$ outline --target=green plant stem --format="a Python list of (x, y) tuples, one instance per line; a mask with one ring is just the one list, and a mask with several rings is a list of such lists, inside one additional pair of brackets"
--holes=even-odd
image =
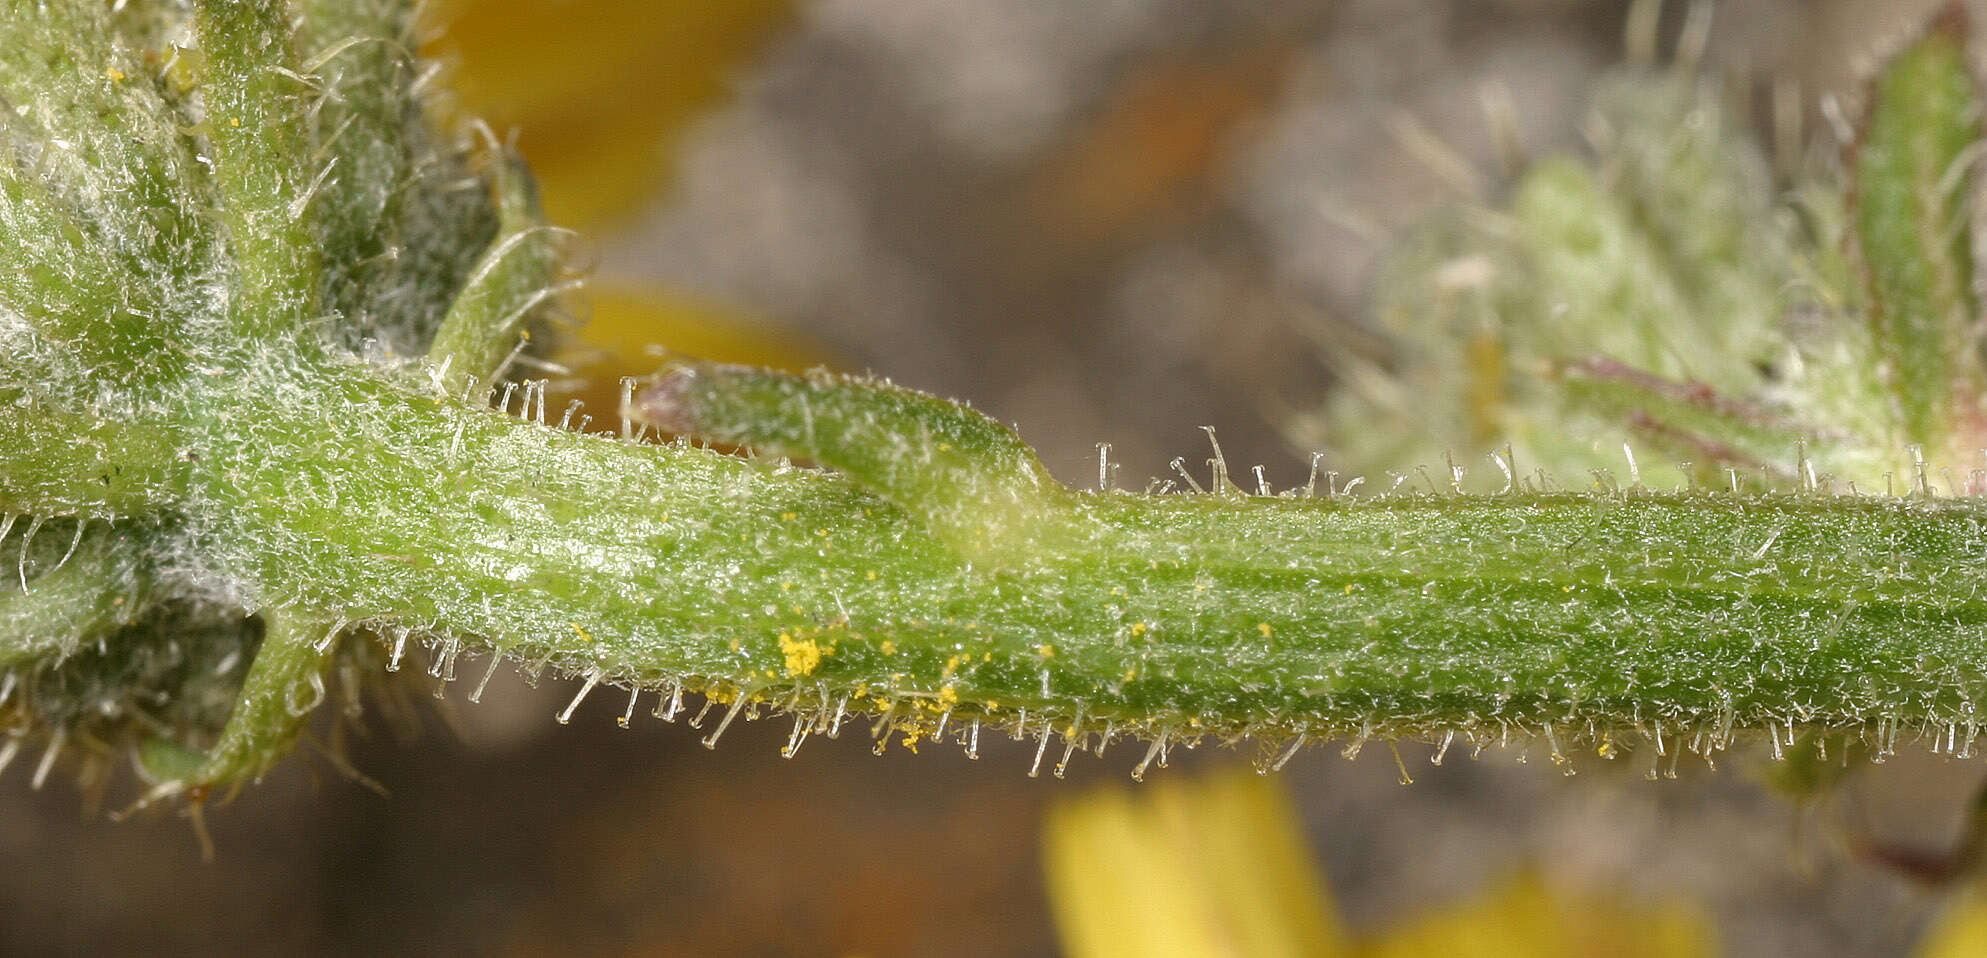
[(321, 269), (312, 200), (328, 170), (298, 162), (313, 155), (304, 129), (305, 102), (289, 28), (291, 9), (287, 0), (244, 0), (196, 5), (194, 19), (205, 67), (206, 139), (212, 154), (212, 182), (235, 265), (230, 318), (235, 334), (251, 342), (275, 336), (289, 336), (314, 315)]
[(1842, 728), (1971, 726), (1987, 685), (1987, 509), (1971, 501), (1691, 492), (1484, 496), (1413, 494), (1337, 500), (1050, 493), (1071, 535), (1045, 538), (1027, 566), (983, 570), (890, 502), (836, 475), (666, 446), (576, 434), (390, 386), (359, 367), (322, 367), (285, 403), (254, 387), (232, 392), (230, 426), (204, 441), (196, 483), (220, 517), (204, 549), (270, 606), (436, 644), (444, 657), (482, 649), (599, 682), (770, 703), (822, 722), (846, 708), (889, 712), (915, 735), (944, 715), (1072, 736), (1108, 728), (1148, 735), (1415, 736), (1542, 731), (1562, 739), (1700, 732), (1721, 747), (1733, 732), (1782, 725)]
[(146, 514), (178, 500), (185, 492), (184, 464), (174, 431), (151, 424), (130, 424), (65, 413), (45, 403), (18, 401), (0, 406), (12, 421), (0, 433), (0, 461), (33, 464), (32, 468), (0, 469), (0, 514), (82, 515), (103, 518)]
[[(1964, 753), (1987, 695), (1987, 503), (1934, 497), (1922, 472), (1892, 496), (1830, 495), (1804, 459), (1767, 476), (1795, 490), (1648, 491), (1633, 475), (1580, 494), (1541, 493), (1522, 477), (1502, 496), (1412, 479), (1363, 497), (1248, 497), (1218, 468), (1206, 496), (1079, 493), (1055, 483), (1020, 436), (961, 405), (865, 379), (690, 364), (665, 372), (622, 412), (693, 438), (746, 449), (763, 458), (577, 433), (545, 421), (546, 385), (505, 382), (501, 369), (541, 304), (561, 293), (558, 235), (539, 224), (528, 174), (492, 144), (483, 183), (471, 147), (431, 130), (412, 52), (413, 7), (399, 2), (0, 3), (0, 275), (0, 500), (18, 587), (0, 586), (0, 723), (12, 738), (133, 744), (164, 795), (252, 779), (295, 739), (328, 670), (370, 667), (360, 636), (383, 638), (393, 667), (425, 645), (444, 681), (468, 653), (651, 695), (669, 717), (687, 691), (725, 708), (711, 741), (736, 717), (769, 707), (796, 715), (792, 746), (863, 711), (909, 738), (975, 736), (985, 722), (1073, 747), (1127, 733), (1152, 740), (1147, 762), (1177, 740), (1541, 736), (1552, 746), (1653, 741), (1655, 754), (1719, 750), (1741, 732), (1857, 734), (1880, 757), (1901, 728), (1931, 730)], [(1798, 440), (1869, 441), (1845, 462), (1891, 462), (1895, 440), (1922, 442), (1934, 463), (1968, 462), (1980, 383), (1966, 209), (1977, 116), (1960, 30), (1943, 21), (1879, 76), (1846, 214), (1870, 321), (1858, 376), (1887, 389), (1879, 409), (1834, 432), (1836, 414), (1759, 400), (1809, 395), (1769, 371), (1824, 359), (1782, 335), (1778, 230), (1747, 255), (1760, 187), (1742, 153), (1721, 157), (1694, 85), (1676, 87), (1659, 113), (1696, 132), (1617, 172), (1654, 200), (1632, 204), (1588, 164), (1547, 160), (1514, 190), (1517, 254), (1461, 260), (1464, 247), (1430, 246), (1438, 296), (1470, 295), (1471, 397), (1456, 407), (1478, 445), (1515, 426), (1525, 371), (1557, 370), (1551, 392), (1706, 463), (1772, 466)], [(1829, 324), (1850, 320), (1858, 291), (1826, 286)], [(1381, 390), (1398, 411), (1430, 405), (1407, 386)], [(1587, 438), (1526, 427), (1562, 451)], [(1698, 355), (1680, 323), (1724, 346)]]

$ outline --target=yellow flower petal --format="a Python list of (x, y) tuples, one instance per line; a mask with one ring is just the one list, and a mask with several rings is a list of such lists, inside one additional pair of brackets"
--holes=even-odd
[(1362, 949), (1366, 958), (1424, 958), (1428, 956), (1498, 956), (1502, 958), (1576, 958), (1593, 954), (1615, 958), (1697, 958), (1714, 954), (1715, 936), (1708, 919), (1693, 907), (1674, 903), (1635, 904), (1606, 894), (1569, 894), (1549, 888), (1537, 874), (1521, 873), (1464, 901), (1412, 915)]
[(1323, 878), (1309, 858), (1309, 845), (1278, 781), (1241, 771), (1195, 780), (1166, 780), (1134, 790), (1106, 789), (1062, 801), (1050, 808), (1045, 826), (1045, 855), (1050, 896), (1066, 951), (1074, 958), (1108, 958), (1112, 956), (1329, 955), (1344, 953), (1347, 946)]
[(1987, 895), (1976, 889), (1955, 896), (1943, 914), (1934, 922), (1921, 941), (1916, 953), (1919, 958), (1969, 958), (1987, 954)]
[(454, 0), (439, 5), (438, 21), (452, 24), (440, 51), (460, 64), (454, 85), (468, 114), (486, 118), (500, 135), (516, 128), (520, 146), (544, 187), (544, 205), (550, 223), (594, 230), (637, 211), (671, 177), (670, 157), (690, 122), (725, 96), (744, 64), (790, 16), (791, 0), (590, 0), (582, 5), (563, 0)]

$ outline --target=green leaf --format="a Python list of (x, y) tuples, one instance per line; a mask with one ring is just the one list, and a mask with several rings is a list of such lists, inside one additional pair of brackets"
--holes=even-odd
[(325, 314), (340, 317), (333, 331), (350, 348), (374, 338), (376, 350), (392, 357), (420, 356), (450, 306), (450, 296), (491, 241), (497, 218), (484, 178), (474, 175), (465, 153), (472, 138), (429, 123), (430, 102), (418, 77), (426, 65), (418, 56), (417, 7), (394, 0), (299, 0), (301, 68), (315, 94), (306, 120), (325, 174), (310, 205), (322, 238)]
[[(1570, 404), (1625, 424), (1650, 457), (1667, 457), (1670, 462), (1692, 464), (1699, 481), (1723, 484), (1727, 467), (1746, 473), (1748, 482), (1762, 471), (1784, 488), (1816, 480), (1797, 453), (1804, 445), (1825, 434), (1821, 429), (1790, 419), (1786, 411), (1727, 396), (1702, 383), (1664, 379), (1607, 358), (1590, 357), (1561, 364), (1553, 371)], [(1841, 435), (1829, 435), (1832, 442), (1845, 441)]]
[(1966, 65), (1964, 21), (1956, 5), (1883, 66), (1871, 89), (1869, 115), (1852, 150), (1854, 234), (1864, 272), (1875, 344), (1873, 358), (1891, 389), (1898, 438), (1941, 451), (1980, 394), (1983, 381), (1969, 211), (1973, 188), (1971, 149), (1980, 137), (1980, 102)]
[(820, 371), (800, 376), (734, 365), (689, 362), (672, 368), (640, 396), (636, 413), (667, 431), (735, 445), (749, 445), (764, 453), (801, 458), (835, 468), (920, 521), (954, 548), (973, 557), (1011, 560), (1042, 551), (1046, 539), (1068, 532), (1071, 510), (1066, 490), (1050, 476), (1033, 451), (1013, 430), (951, 401), (878, 381)]
[(443, 389), (458, 393), (475, 383), (493, 386), (514, 349), (529, 337), (531, 320), (554, 302), (561, 289), (554, 282), (560, 269), (560, 232), (543, 224), (532, 175), (519, 156), (505, 148), (493, 151), (495, 197), (500, 219), (497, 236), (465, 279), (429, 347), (429, 360), (443, 367)]
[(272, 612), (264, 616), (265, 633), (220, 736), (199, 769), (186, 780), (170, 780), (161, 787), (169, 793), (184, 787), (198, 788), (234, 784), (260, 776), (266, 768), (285, 753), (325, 695), (325, 671), (332, 662), (340, 626), (286, 613)]

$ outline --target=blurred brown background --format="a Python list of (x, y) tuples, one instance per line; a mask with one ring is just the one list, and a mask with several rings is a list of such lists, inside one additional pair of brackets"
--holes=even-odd
[[(685, 13), (697, 4), (483, 0), (462, 10), (465, 96), (524, 126), (524, 147), (545, 172), (553, 215), (590, 225), (604, 302), (600, 348), (716, 335), (728, 348), (869, 370), (972, 402), (1018, 427), (1066, 481), (1093, 483), (1095, 442), (1112, 441), (1128, 487), (1199, 447), (1198, 424), (1217, 424), (1230, 461), (1263, 462), (1282, 485), (1303, 478), (1277, 423), (1330, 388), (1312, 343), (1360, 335), (1363, 294), (1391, 236), (1435, 204), (1496, 187), (1500, 158), (1483, 103), (1506, 104), (1528, 149), (1572, 147), (1588, 83), (1619, 56), (1624, 4), (1567, 0), (1347, 0), (1335, 3), (1202, 0), (856, 0), (739, 4), (722, 16)], [(1031, 749), (1001, 741), (972, 763), (950, 748), (874, 756), (860, 733), (779, 759), (786, 728), (746, 724), (709, 753), (688, 730), (651, 721), (616, 729), (620, 703), (598, 693), (563, 728), (550, 720), (572, 689), (501, 678), (480, 707), (455, 701), (411, 743), (378, 728), (351, 759), (391, 793), (383, 799), (306, 758), (208, 816), (220, 855), (204, 865), (188, 824), (162, 814), (114, 825), (87, 817), (67, 787), (30, 792), (21, 770), (0, 781), (0, 948), (10, 953), (1044, 954), (1056, 949), (1041, 882), (1038, 828), (1044, 801), (1125, 776), (1131, 756), (1076, 760), (1069, 781), (1024, 777)], [(1979, 769), (1910, 753), (1865, 773), (1812, 815), (1762, 791), (1747, 766), (1649, 784), (1636, 769), (1586, 759), (1577, 777), (1497, 752), (1430, 767), (1425, 746), (1402, 747), (1418, 783), (1403, 789), (1383, 748), (1347, 762), (1325, 747), (1304, 752), (1284, 771), (1341, 907), (1354, 928), (1377, 928), (1523, 866), (1570, 885), (1691, 899), (1710, 910), (1729, 954), (1897, 954), (1913, 941), (1939, 901), (1843, 854), (1850, 833), (1935, 846), (1950, 840)], [(1791, 77), (1810, 95), (1847, 86), (1857, 54), (1904, 27), (1917, 3), (1757, 0), (1719, 9), (1708, 60), (1752, 87)], [(1208, 747), (1160, 775), (1246, 760)], [(583, 161), (620, 151), (611, 176)], [(1426, 142), (1464, 162), (1445, 170)], [(567, 80), (534, 79), (567, 63)]]

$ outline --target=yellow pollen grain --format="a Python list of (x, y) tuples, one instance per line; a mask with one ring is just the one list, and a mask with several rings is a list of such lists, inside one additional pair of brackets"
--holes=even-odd
[(948, 683), (940, 688), (937, 695), (937, 701), (948, 708), (954, 705), (959, 701), (959, 696), (954, 686)]
[(781, 519), (785, 521), (792, 521), (797, 519), (797, 513), (792, 511), (786, 511), (781, 513)]
[(1343, 593), (1350, 596), (1355, 590), (1355, 586), (1349, 582), (1344, 588)]
[(866, 571), (866, 578), (871, 581), (874, 581), (878, 579), (878, 574), (875, 570)]
[(1269, 623), (1263, 622), (1258, 622), (1257, 628), (1261, 635), (1267, 638), (1272, 635), (1273, 630)]
[(594, 639), (591, 634), (577, 623), (569, 622), (570, 626), (582, 642), (593, 643)]
[(127, 78), (125, 73), (116, 67), (109, 67), (104, 72), (104, 76), (113, 83), (121, 83)]
[(1056, 651), (1053, 645), (1045, 643), (1037, 646), (1035, 650), (1038, 655), (1045, 658), (1054, 658)]
[(825, 654), (814, 639), (796, 639), (788, 633), (781, 633), (778, 638), (780, 648), (783, 654), (786, 673), (790, 677), (811, 675), (819, 666)]
[(880, 646), (880, 651), (887, 656), (891, 656), (897, 654), (897, 647), (894, 641), (885, 640)]
[(237, 128), (241, 126), (241, 122), (239, 118), (231, 118), (229, 120), (229, 126)]
[(1146, 622), (1140, 621), (1134, 623), (1131, 627), (1131, 634), (1135, 637), (1139, 637), (1144, 635), (1148, 631), (1149, 627)]

